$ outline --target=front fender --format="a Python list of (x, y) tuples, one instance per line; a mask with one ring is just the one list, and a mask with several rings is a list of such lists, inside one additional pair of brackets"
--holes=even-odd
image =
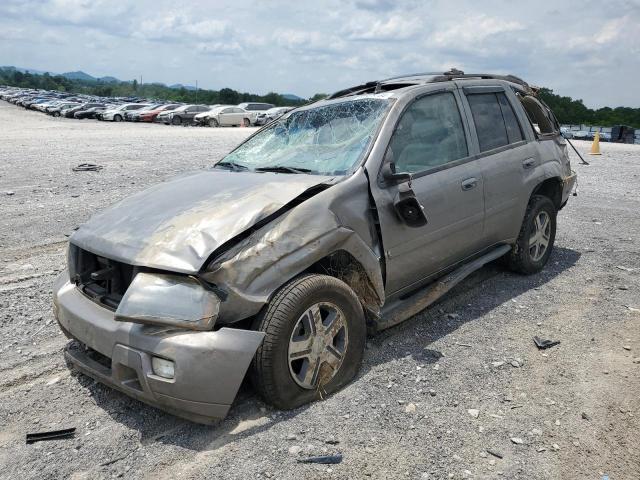
[[(367, 192), (352, 184), (361, 182), (354, 181), (351, 185), (336, 185), (280, 216), (214, 259), (200, 276), (228, 294), (220, 307), (219, 321), (225, 323), (237, 321), (257, 314), (281, 286), (327, 256), (338, 251), (346, 251), (362, 265), (380, 306), (384, 301), (384, 283), (380, 266), (380, 254), (361, 222), (369, 216)], [(342, 192), (349, 198), (345, 199)]]

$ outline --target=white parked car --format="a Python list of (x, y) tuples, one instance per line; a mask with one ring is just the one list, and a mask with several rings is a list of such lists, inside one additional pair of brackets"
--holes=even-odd
[(148, 104), (129, 103), (118, 106), (112, 109), (106, 110), (100, 113), (97, 117), (101, 120), (108, 121), (112, 121), (119, 122), (124, 120), (125, 112), (133, 110), (137, 110), (148, 106)]
[(198, 113), (194, 118), (194, 122), (199, 125), (209, 125), (209, 115), (220, 107), (231, 107), (234, 105), (213, 104), (210, 109), (204, 112)]
[(224, 126), (243, 126), (247, 127), (255, 124), (257, 117), (257, 112), (244, 110), (243, 108), (231, 106), (222, 106), (214, 109), (209, 112), (209, 125), (213, 127)]
[(258, 112), (257, 120), (255, 125), (264, 125), (278, 118), (287, 113), (296, 107), (275, 107), (268, 110)]

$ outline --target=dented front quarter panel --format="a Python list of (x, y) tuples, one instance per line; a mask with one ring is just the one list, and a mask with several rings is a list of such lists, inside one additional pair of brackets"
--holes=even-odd
[(365, 308), (377, 310), (384, 301), (384, 287), (380, 262), (380, 248), (371, 218), (367, 177), (361, 168), (351, 176), (323, 191), (283, 214), (218, 256), (214, 253), (212, 262), (202, 274), (202, 278), (216, 285), (230, 295), (221, 306), (219, 321), (225, 323), (249, 317), (257, 313), (280, 286), (326, 256), (339, 251), (345, 251), (358, 261), (363, 268), (372, 293)]

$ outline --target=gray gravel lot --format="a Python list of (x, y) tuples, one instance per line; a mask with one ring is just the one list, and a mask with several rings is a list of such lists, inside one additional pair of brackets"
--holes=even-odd
[[(590, 158), (591, 167), (572, 162), (579, 175), (579, 193), (560, 214), (556, 248), (544, 273), (519, 277), (491, 264), (462, 283), (440, 303), (399, 326), (369, 339), (361, 374), (348, 387), (324, 401), (284, 413), (263, 404), (245, 385), (227, 419), (212, 427), (191, 424), (140, 403), (67, 369), (61, 352), (66, 340), (55, 325), (51, 305), (51, 285), (57, 272), (64, 268), (66, 235), (100, 209), (132, 193), (185, 171), (207, 167), (253, 130), (238, 128), (219, 129), (133, 124), (113, 124), (52, 118), (0, 102), (0, 463), (0, 478), (43, 479), (159, 478), (290, 479), (340, 478), (405, 479), (601, 479), (606, 473), (611, 480), (640, 479), (640, 145), (602, 144), (603, 156)], [(77, 427), (75, 438), (25, 445), (25, 432)], [(305, 465), (295, 462), (301, 456), (340, 452), (345, 457), (341, 465)], [(546, 351), (537, 351), (532, 336), (561, 340), (561, 344)], [(70, 168), (85, 161), (104, 165), (103, 171), (73, 173)], [(574, 142), (583, 153), (589, 151), (588, 142)]]

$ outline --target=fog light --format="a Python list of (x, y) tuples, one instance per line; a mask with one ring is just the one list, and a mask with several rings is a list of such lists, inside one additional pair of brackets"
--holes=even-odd
[(152, 357), (152, 368), (155, 375), (165, 378), (170, 379), (174, 379), (174, 362), (163, 358), (156, 357)]

